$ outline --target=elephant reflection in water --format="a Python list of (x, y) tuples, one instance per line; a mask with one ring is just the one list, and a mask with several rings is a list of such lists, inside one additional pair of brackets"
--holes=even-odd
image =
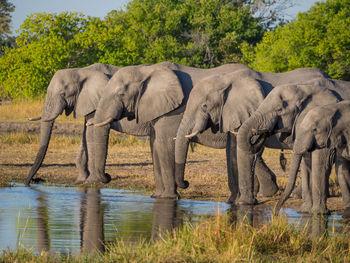
[(156, 199), (153, 207), (152, 216), (152, 231), (151, 236), (152, 240), (157, 240), (167, 235), (168, 233), (171, 234), (172, 230), (179, 227), (183, 224), (183, 216), (184, 212), (178, 209), (177, 200), (165, 199)]
[(37, 212), (37, 230), (38, 228), (37, 235), (37, 240), (38, 252), (40, 253), (45, 251), (49, 251), (50, 244), (49, 240), (48, 227), (48, 206), (46, 197), (44, 192), (38, 191), (38, 195), (37, 199), (38, 203)]
[(99, 251), (103, 252), (105, 248), (104, 245), (104, 210), (102, 205), (101, 207), (101, 200), (100, 189), (96, 188), (79, 188), (78, 191), (85, 194), (81, 201), (80, 218), (81, 247), (81, 252), (87, 252), (91, 253)]
[(313, 215), (306, 214), (302, 214), (301, 220), (300, 224), (301, 230), (305, 232), (313, 238), (317, 238), (323, 236), (323, 235), (328, 236), (328, 216), (323, 214), (311, 214)]
[(264, 211), (255, 209), (253, 205), (243, 205), (235, 206), (237, 205), (232, 205), (228, 211), (227, 213), (229, 216), (231, 224), (238, 226), (243, 224), (247, 224), (253, 227), (257, 227), (261, 226), (264, 222)]
[[(104, 209), (102, 204), (101, 206), (101, 198), (100, 189), (96, 188), (79, 188), (79, 192), (84, 193), (85, 197), (81, 200), (80, 219), (81, 245), (82, 252), (87, 252), (91, 253), (99, 251), (101, 252), (105, 251), (104, 229)], [(152, 216), (152, 231), (151, 236), (152, 240), (157, 240), (168, 232), (171, 233), (172, 229), (182, 225), (182, 212), (178, 210), (177, 201), (169, 199), (156, 199), (153, 207)]]
[[(247, 224), (255, 228), (259, 227), (263, 224), (268, 223), (268, 219), (270, 213), (263, 209), (258, 210), (257, 208), (251, 205), (239, 206), (233, 206), (227, 211), (230, 218), (231, 223), (239, 226), (242, 224)], [(328, 221), (328, 216), (323, 214), (312, 214), (314, 215), (306, 214), (302, 214), (300, 221), (300, 231), (308, 235), (313, 238), (317, 238), (323, 236), (323, 235), (328, 236), (328, 228), (329, 230)]]

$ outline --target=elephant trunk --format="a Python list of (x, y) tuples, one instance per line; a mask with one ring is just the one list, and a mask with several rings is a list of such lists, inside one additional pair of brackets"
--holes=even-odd
[(284, 203), (289, 197), (295, 185), (297, 174), (300, 166), (301, 158), (302, 160), (302, 155), (293, 153), (291, 163), (290, 169), (288, 182), (286, 187), (283, 193), (276, 206), (275, 207), (275, 213), (277, 214), (280, 209)]
[(36, 156), (36, 158), (27, 177), (26, 181), (26, 185), (29, 185), (32, 179), (37, 172), (41, 165), (43, 161), (46, 154), (51, 135), (54, 122), (55, 121), (51, 121), (47, 122), (43, 121), (41, 122), (40, 135), (40, 144), (38, 152)]
[(176, 138), (175, 147), (175, 179), (177, 186), (183, 189), (186, 189), (189, 185), (188, 181), (185, 181), (184, 178), (185, 165), (188, 151), (189, 140), (190, 139), (185, 136), (189, 134), (194, 126), (194, 122), (189, 120), (188, 118), (184, 117), (178, 129)]
[(237, 138), (238, 147), (242, 149), (243, 151), (248, 152), (255, 154), (261, 151), (261, 150), (264, 145), (266, 138), (269, 136), (270, 130), (265, 128), (261, 129), (262, 123), (265, 123), (261, 120), (265, 119), (262, 114), (254, 113), (248, 120), (244, 122), (240, 128), (238, 133)]
[(314, 148), (314, 136), (309, 132), (307, 133), (302, 131), (304, 130), (300, 129), (302, 136), (297, 136), (294, 142), (293, 147), (293, 152), (297, 154), (301, 154), (305, 153), (310, 150)]
[(189, 185), (188, 181), (184, 180), (185, 165), (188, 151), (188, 147), (190, 139), (191, 139), (201, 132), (206, 128), (209, 118), (209, 114), (204, 112), (200, 111), (196, 115), (194, 120), (186, 116), (193, 116), (190, 114), (184, 116), (182, 121), (179, 126), (176, 138), (175, 147), (175, 181), (178, 187), (183, 188), (181, 189), (186, 189)]
[(41, 117), (40, 138), (40, 144), (39, 149), (37, 153), (36, 158), (28, 175), (25, 184), (29, 185), (32, 179), (35, 175), (40, 167), (45, 157), (51, 136), (53, 125), (55, 120), (63, 111), (67, 105), (65, 101), (62, 97), (56, 98), (49, 90), (48, 92), (45, 101)]

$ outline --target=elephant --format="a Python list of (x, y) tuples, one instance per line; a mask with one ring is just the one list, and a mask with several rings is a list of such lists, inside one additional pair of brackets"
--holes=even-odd
[[(74, 111), (74, 118), (85, 117), (85, 122), (93, 117), (95, 109), (106, 85), (113, 74), (119, 70), (120, 67), (98, 63), (84, 68), (75, 68), (58, 70), (54, 75), (47, 89), (47, 93), (41, 117), (31, 118), (30, 120), (41, 120), (40, 137), (40, 146), (35, 160), (26, 180), (26, 185), (29, 185), (33, 177), (40, 167), (44, 159), (46, 153), (55, 119), (64, 111), (67, 116)], [(78, 153), (76, 164), (79, 174), (76, 182), (81, 183), (86, 182), (90, 172), (92, 163), (92, 158), (88, 155), (91, 150), (90, 137), (92, 137), (93, 131), (92, 127), (86, 127), (85, 124), (82, 139)], [(138, 125), (134, 122), (129, 122), (126, 120), (119, 123), (113, 123), (113, 129), (135, 135), (148, 135), (148, 130), (142, 125)]]
[[(176, 199), (180, 197), (176, 190), (177, 186), (175, 182), (175, 137), (183, 115), (191, 90), (199, 81), (207, 76), (248, 69), (244, 64), (229, 64), (209, 69), (200, 69), (181, 65), (169, 62), (164, 62), (152, 65), (144, 65), (130, 66), (122, 68), (111, 78), (106, 87), (104, 94), (99, 102), (94, 119), (86, 124), (95, 126), (94, 135), (95, 181), (110, 181), (110, 176), (105, 173), (105, 164), (108, 148), (108, 136), (112, 121), (118, 121), (126, 118), (133, 119), (139, 124), (149, 124), (151, 128), (150, 139), (156, 188), (153, 197)], [(220, 133), (214, 134), (210, 129), (197, 137), (196, 142), (213, 148), (225, 148), (228, 135)], [(233, 163), (228, 165), (233, 168)], [(229, 187), (234, 190), (234, 185)]]
[[(321, 78), (311, 79), (302, 82), (300, 79), (298, 84), (286, 85), (279, 86), (274, 89), (270, 93), (251, 116), (242, 125), (239, 130), (237, 138), (239, 151), (237, 155), (250, 156), (248, 162), (241, 166), (238, 166), (240, 176), (240, 182), (244, 182), (239, 186), (245, 194), (243, 202), (248, 203), (254, 203), (254, 199), (249, 189), (254, 182), (254, 178), (250, 171), (254, 161), (254, 154), (260, 151), (263, 146), (274, 148), (292, 149), (295, 135), (295, 130), (299, 125), (309, 110), (315, 107), (338, 102), (349, 95), (350, 89), (346, 89), (346, 83), (333, 80), (326, 76)], [(332, 165), (329, 161), (332, 153), (326, 149), (321, 149), (312, 153), (312, 157), (304, 155), (303, 162), (305, 168), (302, 171), (303, 204), (301, 208), (301, 212), (306, 212), (327, 213), (326, 202), (326, 197), (327, 181), (313, 179), (318, 177), (327, 178), (330, 173)], [(313, 197), (311, 195), (309, 175), (311, 170)], [(322, 174), (325, 176), (318, 176)]]
[[(259, 72), (248, 68), (236, 72), (210, 76), (199, 82), (191, 92), (184, 116), (178, 130), (176, 138), (175, 159), (176, 164), (175, 175), (177, 185), (182, 188), (188, 187), (188, 182), (184, 180), (184, 169), (189, 140), (196, 141), (198, 136), (210, 126), (228, 134), (231, 143), (227, 145), (232, 162), (236, 162), (235, 167), (241, 167), (249, 163), (254, 159), (255, 155), (249, 154), (237, 154), (242, 150), (237, 147), (235, 135), (242, 125), (258, 107), (263, 101), (265, 97), (275, 89), (275, 86), (299, 82), (316, 78), (325, 77), (324, 73), (316, 69), (300, 69), (285, 73), (273, 73)], [(259, 189), (262, 195), (270, 196), (278, 190), (274, 177), (268, 177), (262, 178), (258, 175), (262, 169), (266, 170), (266, 166), (260, 157), (261, 153), (261, 148), (256, 159), (258, 180), (265, 185), (263, 190)], [(237, 201), (238, 189), (229, 201), (244, 204), (254, 204), (256, 200), (253, 193), (254, 186), (250, 184), (249, 189), (241, 187), (239, 189), (241, 196)], [(250, 174), (250, 170), (236, 171), (230, 175), (234, 185), (240, 185), (246, 182), (240, 179), (245, 177), (245, 172)], [(242, 191), (248, 192), (252, 191), (251, 196), (247, 197), (247, 192), (242, 195)], [(275, 147), (283, 148), (281, 144), (277, 141)]]
[[(207, 77), (200, 81), (193, 89), (190, 94), (184, 115), (177, 132), (175, 144), (175, 177), (176, 183), (179, 187), (184, 188), (188, 187), (188, 182), (184, 180), (184, 173), (186, 157), (188, 149), (189, 141), (198, 142), (198, 135), (210, 128), (215, 131), (219, 131), (227, 135), (227, 143), (226, 147), (228, 155), (228, 165), (236, 161), (236, 142), (235, 135), (231, 132), (238, 128), (244, 120), (248, 118), (261, 102), (269, 91), (270, 87), (264, 87), (258, 82), (259, 73), (249, 68), (234, 72), (219, 74)], [(275, 175), (267, 167), (259, 154), (257, 165), (257, 175), (260, 186), (259, 195), (264, 196), (271, 196), (278, 191)], [(237, 197), (238, 193), (238, 186), (237, 163), (228, 169), (228, 180), (234, 188), (230, 189), (233, 194), (227, 202), (233, 203)], [(233, 173), (229, 170), (236, 169)]]
[[(322, 149), (333, 149), (335, 152), (335, 168), (341, 190), (344, 207), (344, 213), (343, 217), (350, 217), (350, 173), (349, 175), (350, 163), (349, 145), (350, 139), (350, 130), (348, 127), (350, 123), (350, 100), (341, 101), (341, 102), (315, 107), (308, 112), (300, 123), (296, 128), (295, 133), (295, 140), (293, 146), (293, 154), (288, 183), (286, 188), (276, 207), (277, 211), (282, 206), (285, 200), (287, 200), (294, 185), (300, 161), (303, 155), (309, 152), (313, 153)], [(312, 181), (324, 181), (323, 174), (318, 174)], [(317, 189), (312, 188), (312, 197), (314, 197), (314, 190), (317, 194)]]

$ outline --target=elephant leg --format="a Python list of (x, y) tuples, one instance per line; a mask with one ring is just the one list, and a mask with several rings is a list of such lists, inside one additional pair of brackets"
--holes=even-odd
[(303, 202), (299, 210), (299, 212), (304, 213), (308, 213), (311, 211), (312, 207), (312, 193), (311, 184), (312, 186), (311, 179), (311, 167), (312, 163), (311, 160), (311, 156), (312, 155), (308, 154), (307, 155), (303, 155), (300, 168), (301, 168), (301, 182), (302, 200)]
[[(293, 191), (291, 195), (292, 198), (298, 199), (302, 199), (302, 185), (300, 182), (300, 184), (296, 186), (296, 187)], [(301, 169), (302, 171), (302, 168)]]
[(84, 123), (84, 127), (83, 131), (82, 140), (80, 144), (76, 160), (76, 166), (78, 170), (78, 176), (75, 182), (75, 183), (80, 184), (82, 183), (88, 178), (89, 174), (87, 162), (88, 160), (87, 154), (86, 135), (86, 128), (87, 130), (86, 124), (87, 120), (85, 119)]
[(161, 196), (161, 195), (164, 191), (164, 187), (161, 173), (160, 162), (158, 153), (159, 152), (154, 150), (154, 146), (155, 134), (153, 129), (152, 128), (150, 135), (150, 145), (152, 157), (153, 167), (155, 183), (156, 187), (156, 191), (155, 192), (151, 197), (156, 198)]
[(236, 203), (240, 205), (252, 205), (258, 203), (254, 196), (254, 169), (256, 158), (256, 154), (251, 154), (247, 152), (242, 150), (237, 146), (237, 155), (238, 169), (239, 179), (238, 181), (240, 196)]
[(350, 167), (350, 162), (341, 157), (336, 159), (335, 164), (336, 173), (337, 175), (339, 184), (341, 189), (344, 208), (344, 212), (343, 217), (345, 218), (349, 218), (350, 216), (350, 190), (349, 192), (350, 186), (350, 175), (349, 171)]
[(228, 186), (231, 193), (231, 195), (228, 200), (227, 202), (230, 203), (235, 203), (236, 199), (239, 197), (238, 180), (238, 176), (237, 155), (237, 147), (236, 136), (235, 136), (229, 132), (228, 134), (226, 148), (227, 169), (228, 179)]
[[(88, 163), (89, 177), (83, 182), (88, 184), (100, 182), (100, 179), (96, 176), (95, 171), (94, 152), (94, 126), (92, 125), (86, 127), (86, 141), (87, 157)], [(87, 117), (87, 121), (92, 118), (93, 118), (93, 114)]]
[(329, 162), (330, 158), (330, 150), (326, 149), (319, 150), (315, 150), (312, 155), (312, 212), (319, 214), (326, 214), (329, 212), (327, 208), (327, 198), (326, 189), (328, 184), (327, 179), (328, 179), (328, 175), (331, 171), (331, 166)]
[(153, 149), (154, 153), (158, 156), (158, 160), (160, 165), (161, 177), (164, 186), (164, 190), (160, 197), (170, 199), (176, 199), (180, 197), (176, 191), (175, 174), (175, 140), (172, 138), (176, 137), (176, 132), (181, 120), (181, 116), (177, 115), (171, 116), (164, 116), (158, 120), (154, 125), (155, 137), (153, 145)]
[(268, 197), (272, 196), (278, 191), (278, 187), (276, 181), (276, 177), (274, 173), (270, 170), (264, 161), (261, 156), (263, 151), (260, 151), (262, 152), (258, 153), (256, 162), (255, 167), (255, 175), (259, 182), (259, 191), (257, 195), (259, 197)]

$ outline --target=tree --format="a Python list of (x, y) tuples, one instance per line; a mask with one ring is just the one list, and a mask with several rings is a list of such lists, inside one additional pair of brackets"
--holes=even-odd
[(11, 33), (10, 27), (11, 19), (11, 11), (12, 13), (15, 9), (15, 6), (7, 0), (0, 0), (0, 35), (1, 39), (4, 35)]
[(124, 49), (112, 55), (119, 56), (118, 60), (125, 65), (144, 63), (154, 63), (166, 60), (193, 66), (204, 67), (210, 67), (231, 62), (239, 62), (242, 54), (239, 46), (245, 41), (253, 45), (261, 40), (264, 32), (258, 18), (253, 17), (249, 6), (240, 4), (236, 1), (230, 0), (213, 0), (209, 1), (201, 0), (132, 0), (128, 5), (125, 11), (116, 11), (109, 13), (106, 19), (109, 28), (119, 27), (121, 34), (119, 38)]
[(7, 35), (11, 33), (10, 22), (11, 24), (11, 13), (15, 10), (15, 6), (7, 0), (0, 0), (0, 55), (3, 54), (3, 47), (12, 47), (15, 41), (14, 42), (14, 37), (10, 37)]
[(329, 0), (325, 2), (318, 2), (308, 11), (304, 13), (299, 13), (296, 20), (284, 26), (279, 27), (265, 35), (261, 43), (257, 45), (252, 54), (252, 49), (244, 49), (244, 58), (253, 68), (264, 71), (281, 72), (287, 71), (302, 67), (316, 67), (328, 73), (331, 77), (350, 81), (350, 0)]
[(49, 14), (43, 13), (30, 15), (20, 27), (20, 35), (16, 39), (18, 48), (5, 48), (5, 53), (0, 59), (0, 97), (9, 97), (13, 98), (22, 97), (32, 97), (46, 92), (46, 88), (53, 75), (58, 69), (74, 67), (82, 67), (99, 61), (99, 47), (98, 42), (102, 40), (97, 37), (105, 28), (99, 18), (86, 17), (78, 13), (64, 12), (60, 14)]

